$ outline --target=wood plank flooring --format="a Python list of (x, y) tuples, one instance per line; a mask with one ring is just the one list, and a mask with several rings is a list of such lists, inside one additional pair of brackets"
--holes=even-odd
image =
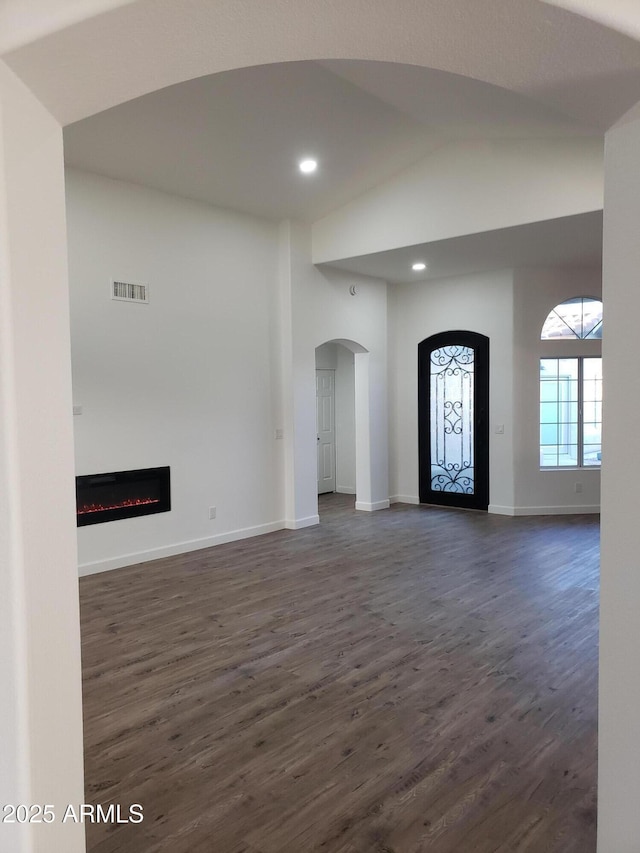
[(597, 517), (508, 518), (480, 513), (402, 505), (376, 513), (355, 513), (352, 497), (323, 496), (320, 527), (278, 533), (81, 579), (87, 802), (144, 806), (143, 823), (87, 825), (89, 853), (483, 853), (593, 853), (595, 848), (598, 526)]

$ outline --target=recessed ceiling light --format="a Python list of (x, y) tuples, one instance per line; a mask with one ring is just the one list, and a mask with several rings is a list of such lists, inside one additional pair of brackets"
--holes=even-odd
[(299, 166), (300, 171), (305, 174), (309, 174), (315, 172), (317, 168), (317, 160), (310, 158), (300, 161)]
[(417, 262), (412, 265), (412, 270), (417, 272), (418, 271), (422, 271), (426, 269), (426, 264), (423, 262)]

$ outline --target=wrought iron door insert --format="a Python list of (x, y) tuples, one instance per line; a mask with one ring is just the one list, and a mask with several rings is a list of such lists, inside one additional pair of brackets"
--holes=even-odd
[(480, 509), (487, 509), (488, 502), (488, 338), (469, 332), (447, 332), (425, 340), (419, 346), (420, 501), (425, 502)]

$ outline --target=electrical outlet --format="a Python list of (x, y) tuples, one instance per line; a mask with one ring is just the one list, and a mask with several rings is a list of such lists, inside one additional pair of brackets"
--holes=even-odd
[(284, 436), (284, 430), (280, 428), (276, 428), (275, 431), (274, 436), (276, 440), (282, 440)]
[(83, 411), (83, 408), (81, 404), (74, 404), (73, 407), (73, 415), (82, 415)]
[(209, 519), (212, 520), (216, 518), (216, 508), (217, 507), (213, 506), (209, 508)]
[(576, 483), (575, 486), (575, 493), (577, 494), (582, 493), (582, 483)]
[(504, 434), (504, 424), (497, 424), (495, 427), (495, 434)]

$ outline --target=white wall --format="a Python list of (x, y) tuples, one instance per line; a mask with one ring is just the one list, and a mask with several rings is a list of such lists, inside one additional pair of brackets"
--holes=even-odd
[[(540, 341), (540, 332), (547, 315), (557, 304), (576, 296), (602, 297), (601, 270), (588, 269), (566, 271), (553, 269), (548, 270), (517, 270), (514, 276), (514, 440), (515, 510), (516, 514), (536, 514), (542, 512), (598, 512), (600, 508), (600, 470), (541, 470), (539, 459), (539, 358), (546, 357), (600, 355), (601, 341)], [(582, 493), (575, 493), (576, 482), (582, 486)], [(603, 333), (607, 334), (606, 324)]]
[[(299, 223), (272, 224), (128, 184), (69, 169), (67, 177), (74, 403), (84, 411), (75, 417), (76, 469), (78, 475), (170, 464), (173, 508), (167, 513), (85, 527), (78, 530), (81, 573), (112, 568), (287, 526), (296, 528), (317, 522), (315, 392), (315, 348), (327, 340), (349, 339), (367, 350), (366, 442), (360, 442), (364, 508), (387, 506), (386, 284), (346, 273), (320, 272), (310, 262), (310, 229)], [(110, 277), (150, 283), (150, 302), (146, 306), (109, 300)], [(343, 445), (339, 450), (347, 459), (347, 477), (355, 463)], [(208, 507), (217, 507), (217, 519), (209, 521)], [(275, 429), (284, 429), (284, 440), (275, 440)], [(354, 298), (348, 290), (355, 282), (358, 292)]]
[(501, 140), (457, 143), (444, 146), (418, 163), (313, 224), (313, 258), (315, 263), (329, 262), (448, 238), (603, 209), (603, 155), (601, 142), (596, 139), (548, 139), (544, 140)]
[(605, 324), (603, 339), (604, 400), (600, 628), (598, 837), (598, 853), (636, 853), (640, 836), (640, 811), (637, 804), (640, 779), (640, 618), (640, 525), (638, 521), (637, 485), (640, 478), (640, 456), (636, 453), (640, 407), (635, 349), (640, 311), (640, 288), (636, 285), (640, 263), (640, 167), (640, 106), (606, 136), (606, 187), (604, 229), (603, 288)]
[(356, 434), (355, 411), (355, 374), (354, 353), (337, 343), (336, 348), (337, 364), (336, 383), (336, 491), (341, 493), (356, 494)]
[[(389, 285), (390, 323), (390, 378), (391, 400), (390, 459), (392, 500), (418, 503), (419, 489), (418, 459), (417, 346), (424, 339), (439, 332), (461, 329), (480, 333), (490, 337), (490, 510), (505, 511), (513, 507), (513, 455), (512, 400), (513, 375), (512, 366), (513, 314), (511, 270), (404, 285)], [(497, 424), (504, 424), (504, 434), (495, 434)]]
[[(85, 527), (78, 530), (81, 569), (85, 572), (122, 565), (282, 526), (283, 518), (282, 443), (273, 437), (280, 424), (277, 352), (273, 341), (277, 307), (277, 226), (140, 187), (70, 170), (67, 177), (69, 255), (71, 288), (73, 395), (84, 414), (75, 417), (76, 473), (86, 474), (163, 465), (171, 465), (172, 512)], [(149, 305), (111, 301), (109, 291), (110, 277), (150, 283)], [(217, 519), (208, 520), (209, 506), (217, 507)]]
[[(68, 361), (69, 328), (61, 129), (21, 82), (0, 61), (0, 578), (0, 804), (52, 804), (59, 818), (67, 804), (83, 802), (83, 761), (79, 616), (72, 469), (71, 378)], [(58, 821), (52, 824), (0, 824), (0, 852), (7, 853), (81, 853), (85, 848), (83, 826)]]
[[(295, 463), (287, 467), (287, 505), (296, 516), (287, 518), (288, 527), (297, 527), (317, 522), (317, 481), (315, 399), (315, 348), (328, 341), (352, 341), (362, 349), (357, 355), (360, 372), (356, 382), (360, 392), (356, 401), (358, 416), (356, 455), (358, 503), (362, 509), (380, 509), (388, 506), (387, 318), (387, 285), (379, 280), (334, 270), (319, 270), (311, 263), (311, 235), (309, 227), (301, 223), (290, 222), (281, 228), (281, 250), (290, 260), (286, 273), (292, 306), (290, 341), (283, 340), (283, 349), (291, 351), (290, 404), (284, 403), (290, 417), (286, 429), (289, 440), (285, 449)], [(352, 285), (356, 287), (356, 296), (349, 293)]]
[[(597, 269), (566, 271), (554, 269), (505, 271), (390, 287), (391, 383), (391, 499), (416, 502), (418, 493), (417, 364), (417, 343), (432, 334), (457, 328), (480, 332), (490, 337), (490, 511), (507, 514), (543, 514), (600, 511), (600, 470), (540, 471), (539, 458), (539, 357), (565, 354), (566, 343), (540, 341), (540, 331), (549, 311), (563, 300), (580, 295), (601, 297), (601, 276)], [(571, 352), (577, 355), (600, 354), (600, 341), (571, 342)], [(499, 423), (505, 426), (505, 435), (495, 433)], [(575, 483), (582, 485), (582, 493), (575, 492)]]

